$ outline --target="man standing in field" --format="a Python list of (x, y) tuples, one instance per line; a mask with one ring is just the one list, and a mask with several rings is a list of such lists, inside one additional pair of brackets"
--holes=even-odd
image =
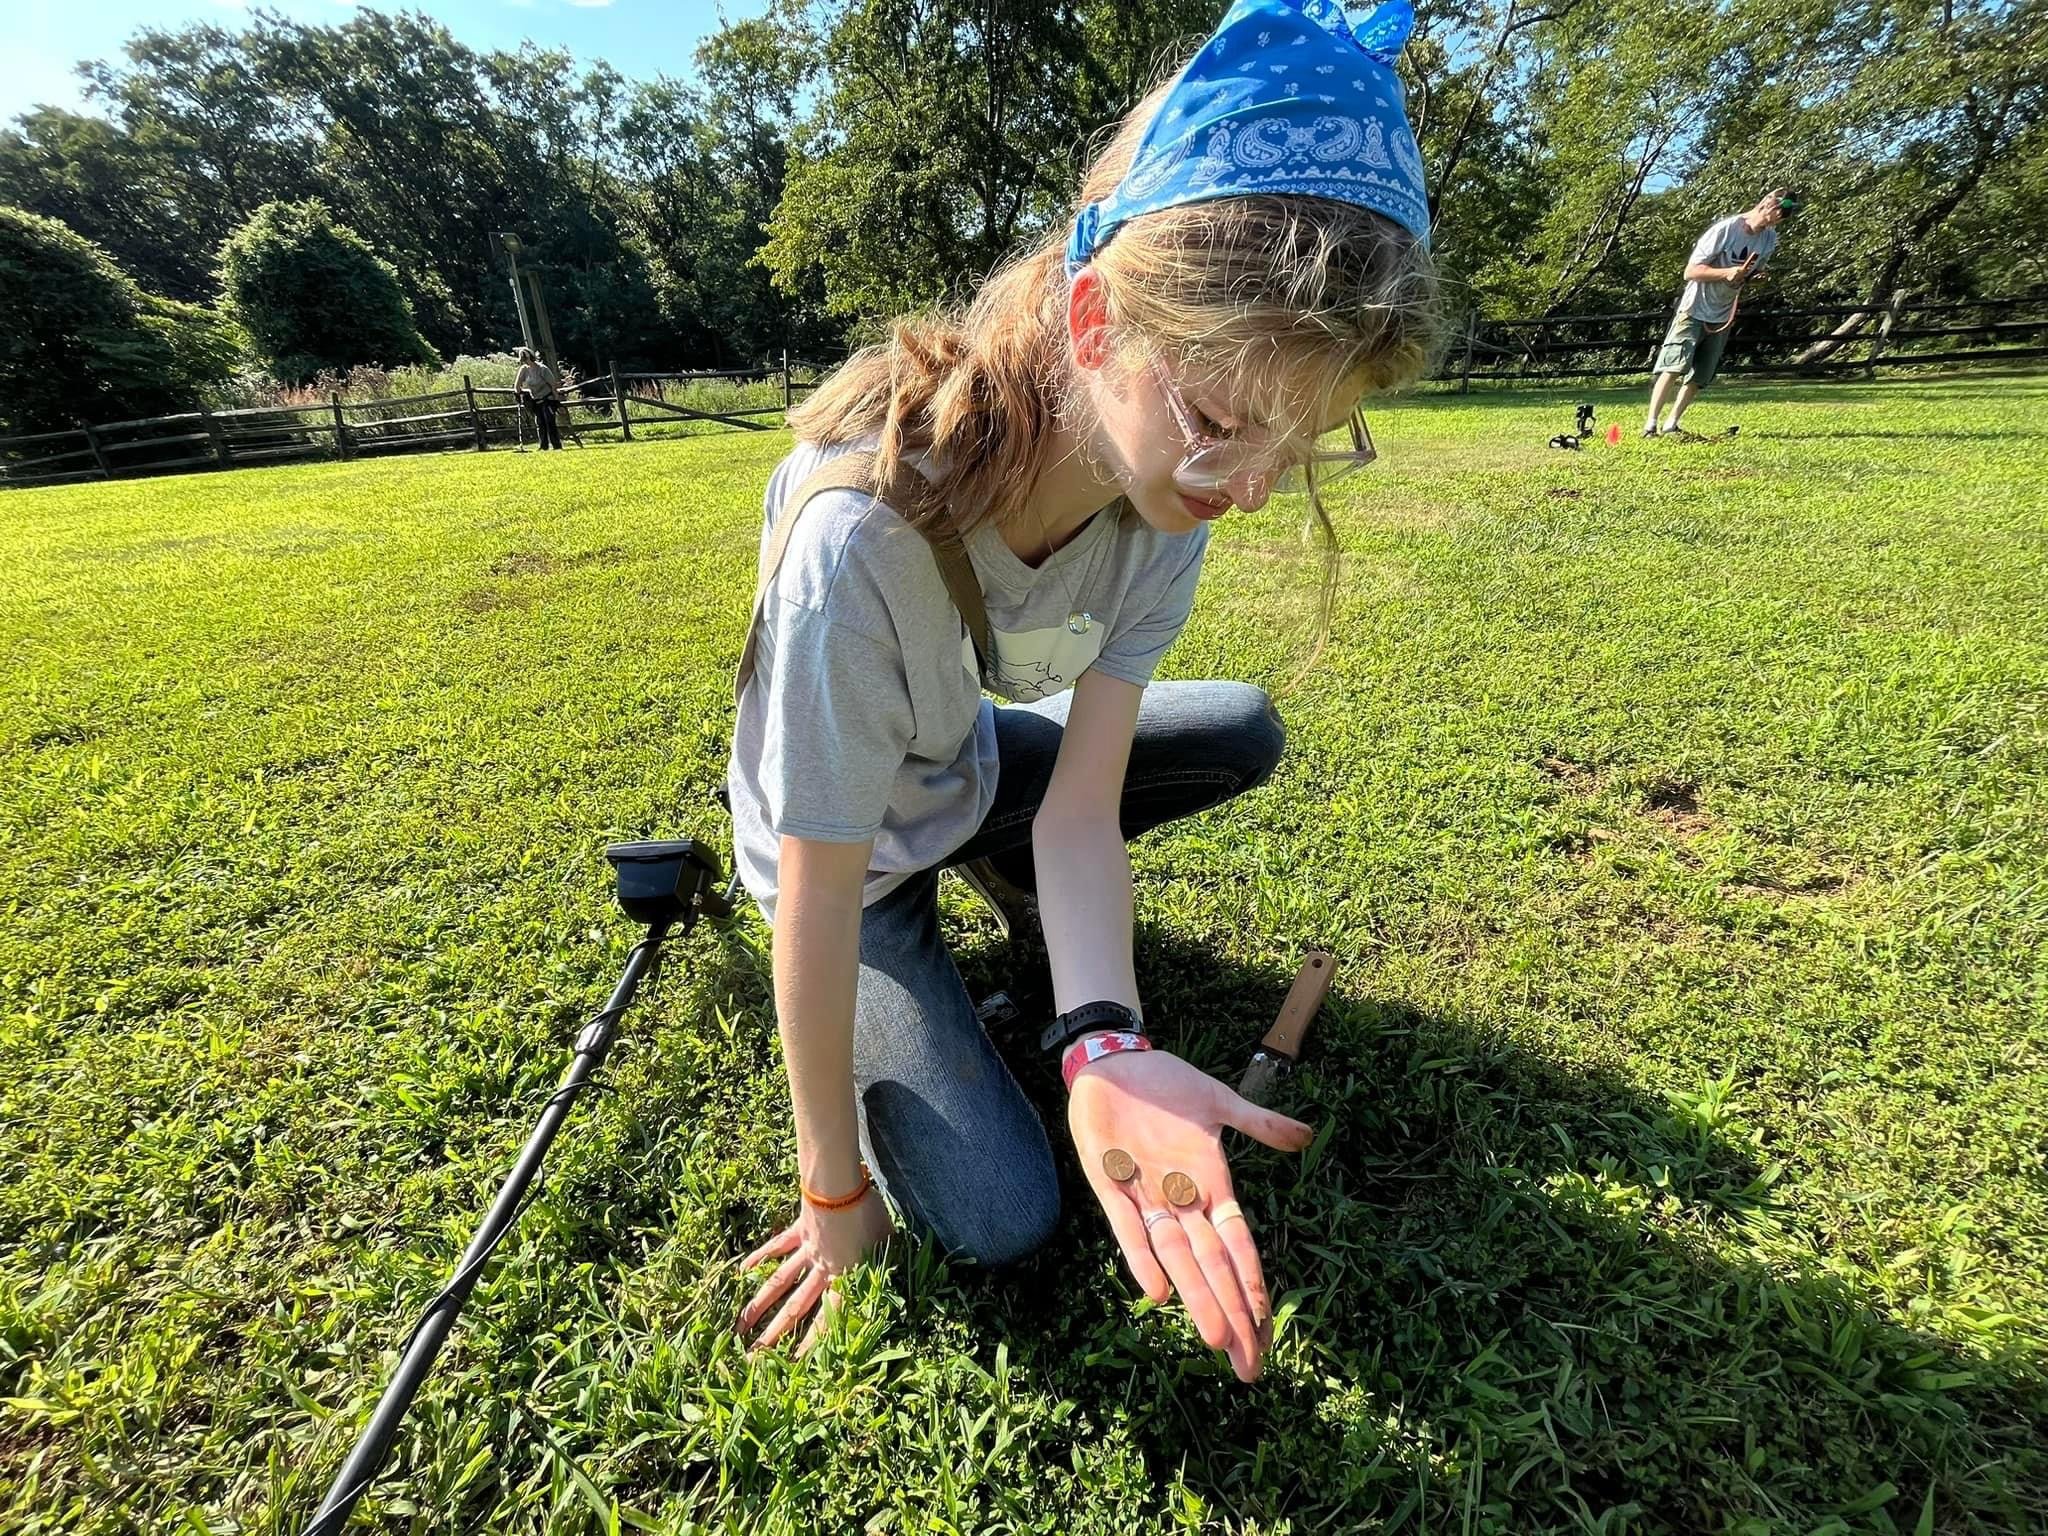
[(1767, 194), (1750, 210), (1718, 220), (1705, 231), (1691, 252), (1684, 274), (1686, 282), (1674, 319), (1654, 363), (1655, 378), (1643, 435), (1646, 439), (1660, 435), (1658, 416), (1676, 380), (1681, 386), (1662, 434), (1677, 434), (1685, 412), (1700, 389), (1711, 383), (1718, 372), (1743, 286), (1763, 269), (1778, 243), (1777, 223), (1800, 207), (1800, 199), (1782, 189)]

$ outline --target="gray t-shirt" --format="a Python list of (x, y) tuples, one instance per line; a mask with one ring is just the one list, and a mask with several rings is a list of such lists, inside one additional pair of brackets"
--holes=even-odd
[[(815, 496), (796, 527), (763, 603), (755, 673), (739, 702), (728, 772), (739, 873), (768, 923), (774, 920), (781, 835), (837, 842), (875, 840), (862, 905), (873, 904), (914, 872), (936, 865), (977, 831), (994, 797), (998, 766), (994, 706), (980, 691), (972, 645), (924, 537), (887, 506), (853, 490)], [(1142, 687), (1187, 619), (1207, 542), (1207, 527), (1179, 536), (1159, 533), (1120, 500), (1105, 508), (1038, 567), (1027, 566), (986, 522), (968, 539), (968, 554), (984, 593), (1002, 697), (1024, 703), (1063, 692), (1091, 667)], [(822, 463), (846, 450), (799, 441), (771, 476), (764, 503), (763, 547), (786, 498)]]
[[(1753, 253), (1759, 270), (1767, 263), (1777, 244), (1777, 228), (1751, 232), (1740, 213), (1721, 219), (1708, 228), (1691, 251), (1687, 266), (1702, 263), (1718, 267), (1738, 267)], [(1715, 326), (1729, 319), (1741, 287), (1731, 282), (1688, 280), (1683, 290), (1677, 313)]]

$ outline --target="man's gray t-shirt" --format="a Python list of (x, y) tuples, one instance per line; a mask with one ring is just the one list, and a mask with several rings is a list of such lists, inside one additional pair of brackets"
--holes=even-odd
[[(866, 493), (838, 489), (815, 496), (794, 530), (763, 604), (755, 671), (739, 702), (728, 774), (739, 874), (768, 922), (774, 923), (781, 835), (837, 842), (875, 841), (862, 901), (869, 906), (918, 870), (934, 866), (977, 832), (994, 798), (998, 766), (994, 706), (981, 692), (971, 643), (924, 536)], [(1090, 667), (1142, 687), (1187, 619), (1208, 539), (1207, 526), (1185, 535), (1161, 534), (1118, 499), (1035, 569), (1023, 563), (988, 521), (968, 537), (968, 555), (983, 590), (994, 651), (991, 667), (1003, 698), (1026, 703), (1065, 691)], [(800, 440), (771, 476), (764, 503), (763, 549), (788, 496), (820, 465), (854, 445), (826, 448)]]
[[(1777, 228), (1750, 231), (1742, 213), (1718, 220), (1704, 232), (1688, 257), (1687, 265), (1705, 264), (1717, 267), (1738, 267), (1753, 254), (1758, 270), (1768, 262), (1777, 244)], [(1716, 326), (1729, 319), (1741, 287), (1732, 282), (1687, 280), (1676, 312), (1682, 317), (1689, 317)]]

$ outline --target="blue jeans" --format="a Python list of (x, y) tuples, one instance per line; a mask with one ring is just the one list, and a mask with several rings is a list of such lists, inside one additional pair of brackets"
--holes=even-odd
[[(1060, 1214), (1060, 1185), (1045, 1127), (986, 1032), (939, 930), (936, 896), (939, 868), (987, 856), (1018, 887), (1036, 889), (1030, 827), (1049, 785), (1073, 694), (1067, 691), (1036, 704), (996, 708), (1000, 765), (995, 799), (978, 832), (937, 867), (920, 872), (863, 911), (853, 1059), (862, 1150), (876, 1181), (907, 1226), (956, 1257), (994, 1266), (1020, 1258), (1050, 1238)], [(1284, 749), (1285, 729), (1263, 689), (1233, 681), (1154, 682), (1144, 692), (1121, 799), (1120, 824), (1126, 841), (1152, 828), (1218, 805), (1268, 780)]]

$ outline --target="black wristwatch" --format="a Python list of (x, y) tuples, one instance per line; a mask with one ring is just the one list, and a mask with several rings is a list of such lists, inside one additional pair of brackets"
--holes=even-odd
[(1109, 1028), (1143, 1033), (1143, 1023), (1138, 1014), (1126, 1005), (1111, 1001), (1099, 1001), (1087, 1004), (1059, 1015), (1042, 1032), (1040, 1038), (1041, 1049), (1048, 1052), (1057, 1052), (1074, 1038), (1093, 1030)]

